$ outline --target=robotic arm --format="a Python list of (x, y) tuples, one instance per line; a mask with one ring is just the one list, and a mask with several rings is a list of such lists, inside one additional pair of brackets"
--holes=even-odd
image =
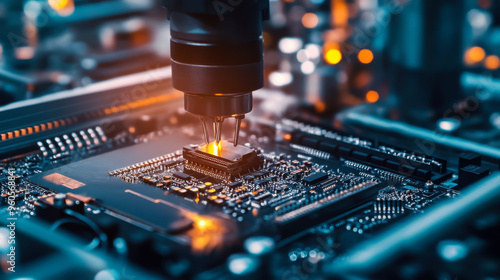
[(171, 32), (171, 51), (173, 83), (174, 88), (184, 92), (184, 98), (185, 110), (200, 117), (202, 124), (205, 142), (210, 143), (206, 121), (212, 121), (214, 128), (215, 145), (219, 145), (221, 138), (221, 125), (225, 118), (233, 117), (237, 120), (234, 136), (234, 146), (237, 145), (240, 126), (245, 114), (252, 110), (252, 91), (261, 88), (263, 84), (263, 54), (262, 21), (269, 18), (269, 0), (164, 0), (163, 5), (167, 9)]

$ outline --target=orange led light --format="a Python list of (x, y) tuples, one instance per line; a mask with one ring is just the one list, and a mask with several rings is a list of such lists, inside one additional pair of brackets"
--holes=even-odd
[(365, 97), (367, 102), (372, 103), (377, 102), (379, 100), (379, 96), (378, 92), (372, 90), (367, 92), (366, 97)]
[(337, 49), (330, 49), (328, 50), (327, 50), (324, 56), (326, 62), (330, 64), (336, 64), (340, 62), (342, 58), (342, 56), (341, 52)]
[(464, 60), (467, 65), (472, 65), (482, 61), (485, 57), (485, 50), (480, 47), (476, 46), (467, 50), (465, 54)]
[(488, 56), (487, 56), (484, 62), (485, 67), (490, 70), (497, 70), (499, 67), (500, 69), (500, 59), (498, 56), (494, 55), (490, 55)]
[(318, 25), (319, 21), (319, 19), (317, 15), (313, 13), (306, 13), (302, 18), (302, 23), (306, 28), (310, 28), (310, 29), (314, 28)]
[(368, 64), (373, 61), (374, 56), (372, 52), (373, 51), (371, 51), (367, 49), (362, 49), (358, 54), (358, 59), (361, 63), (366, 64)]

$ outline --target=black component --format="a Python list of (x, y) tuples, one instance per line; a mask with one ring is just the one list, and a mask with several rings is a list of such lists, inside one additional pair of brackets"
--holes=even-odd
[(346, 210), (364, 203), (380, 190), (382, 184), (373, 183), (371, 186), (358, 190), (350, 192), (347, 195), (335, 198), (334, 197), (326, 198), (320, 203), (319, 203), (310, 209), (291, 215), (284, 214), (276, 219), (284, 235), (288, 236), (297, 232), (296, 224), (306, 225), (310, 226), (318, 223), (320, 217), (329, 216), (334, 216), (341, 213)]
[(162, 164), (163, 168), (163, 169), (167, 169), (176, 165), (180, 163), (182, 163), (183, 160), (172, 160), (168, 161)]
[(326, 142), (321, 142), (319, 145), (319, 149), (322, 150), (323, 150), (333, 155), (337, 155), (338, 153), (338, 147), (337, 145)]
[(317, 172), (318, 173), (314, 173), (306, 177), (304, 177), (302, 181), (307, 184), (313, 185), (321, 182), (327, 179), (328, 178), (328, 174), (327, 173), (323, 173)]
[(303, 145), (313, 148), (317, 148), (318, 144), (319, 144), (319, 140), (309, 137), (304, 137), (302, 140)]
[(481, 166), (482, 157), (478, 154), (473, 152), (464, 152), (459, 155), (459, 168), (463, 168), (469, 166), (467, 165), (472, 165)]
[[(432, 174), (433, 173), (429, 170), (423, 169), (416, 169), (415, 175), (422, 178), (427, 179), (431, 178)], [(449, 171), (448, 173), (450, 173)]]
[(184, 180), (190, 180), (191, 178), (191, 176), (182, 172), (174, 172), (173, 175), (174, 177)]
[[(465, 33), (459, 28), (451, 30), (444, 35), (439, 31), (448, 26), (462, 26), (466, 17), (465, 1), (449, 0), (438, 1), (423, 0), (413, 2), (406, 6), (404, 10), (393, 17), (389, 29), (388, 61), (391, 65), (391, 88), (397, 96), (397, 106), (402, 118), (415, 123), (424, 123), (442, 114), (459, 98), (457, 94), (460, 90), (460, 81), (463, 50), (453, 42), (462, 42)], [(422, 55), (411, 60), (404, 55), (409, 52), (414, 52)]]
[(266, 179), (256, 180), (255, 179), (254, 184), (259, 185), (264, 185), (272, 181), (272, 178), (264, 178)]
[(269, 171), (265, 170), (261, 170), (263, 171), (259, 171), (252, 174), (255, 177), (263, 177), (269, 174)]
[(360, 151), (354, 150), (352, 154), (353, 158), (360, 159), (358, 160), (368, 161), (369, 155), (367, 153)]
[[(388, 153), (376, 148), (368, 147), (337, 139), (327, 138), (320, 136), (311, 135), (301, 132), (297, 132), (292, 135), (292, 142), (312, 148), (318, 148), (323, 151), (330, 153), (333, 157), (341, 157), (348, 160), (354, 160), (358, 162), (363, 162), (372, 165), (376, 165), (381, 168), (406, 176), (417, 178), (421, 180), (428, 180), (433, 176), (433, 172), (440, 174), (446, 174), (447, 168), (447, 161), (445, 160), (433, 157), (433, 162), (430, 164), (424, 164), (417, 160), (412, 159), (409, 157), (401, 157), (395, 154)], [(410, 154), (421, 156), (422, 155), (414, 152)], [(399, 150), (404, 151), (404, 149)]]
[(233, 188), (234, 188), (238, 187), (242, 185), (242, 182), (238, 181), (236, 181), (228, 183), (228, 187)]
[(252, 93), (232, 94), (225, 94), (221, 96), (213, 94), (212, 95), (206, 94), (205, 95), (197, 94), (185, 93), (184, 98), (185, 109), (189, 112), (199, 115), (206, 116), (230, 116), (238, 114), (244, 114), (250, 112), (253, 106), (252, 99)]
[(458, 188), (460, 189), (469, 185), (489, 175), (490, 171), (488, 168), (474, 165), (469, 165), (467, 166), (459, 169)]
[(390, 169), (394, 170), (398, 170), (400, 165), (400, 163), (393, 160), (388, 160), (385, 162), (385, 166)]
[(255, 197), (255, 200), (260, 201), (264, 200), (271, 197), (271, 194), (269, 193), (266, 193), (262, 194), (258, 196)]
[(255, 150), (241, 146), (234, 147), (232, 144), (226, 141), (222, 141), (220, 145), (222, 147), (218, 156), (214, 155), (210, 152), (212, 144), (200, 146), (187, 146), (183, 148), (183, 156), (187, 161), (185, 169), (198, 173), (210, 176), (217, 179), (226, 180), (231, 180), (238, 176), (241, 176), (254, 170), (259, 168), (263, 163), (263, 158)]
[(381, 157), (377, 156), (371, 156), (369, 162), (380, 166), (384, 166), (385, 159)]
[[(432, 177), (431, 181), (435, 183), (435, 184), (439, 184), (451, 178), (453, 178), (452, 177), (454, 173), (451, 171), (447, 171), (446, 173), (442, 174), (436, 174)], [(430, 175), (430, 170), (429, 173), (428, 171), (429, 175)]]
[(345, 158), (349, 158), (351, 155), (352, 149), (350, 149), (346, 147), (341, 146), (338, 148), (339, 154), (340, 156)]

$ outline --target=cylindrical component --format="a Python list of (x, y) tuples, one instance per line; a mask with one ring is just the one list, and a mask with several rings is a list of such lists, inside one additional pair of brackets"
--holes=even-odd
[(439, 115), (454, 102), (460, 98), (460, 76), (462, 69), (463, 40), (465, 31), (464, 27), (465, 9), (463, 0), (445, 0), (441, 1), (423, 0), (421, 1), (410, 1), (399, 14), (395, 14), (391, 19), (389, 30), (388, 55), (392, 65), (391, 79), (393, 92), (397, 95), (398, 103), (403, 118), (413, 122), (425, 122)]
[(268, 1), (242, 1), (244, 0), (210, 2), (199, 0), (182, 1), (166, 0), (163, 4), (167, 9), (170, 20), (171, 38), (171, 53), (173, 77), (173, 85), (176, 89), (185, 92), (185, 109), (192, 113), (203, 116), (228, 116), (247, 113), (252, 110), (251, 92), (263, 86), (263, 68), (262, 21), (268, 16)]
[(185, 109), (190, 112), (203, 116), (230, 116), (240, 114), (244, 114), (250, 112), (252, 108), (252, 93), (228, 94), (199, 94), (185, 93), (184, 97)]

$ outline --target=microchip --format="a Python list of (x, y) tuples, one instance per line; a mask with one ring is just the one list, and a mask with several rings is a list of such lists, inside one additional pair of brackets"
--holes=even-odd
[(183, 161), (184, 160), (171, 160), (167, 161), (161, 165), (164, 167), (162, 168), (167, 169), (173, 167), (178, 164), (182, 163)]
[(220, 144), (220, 148), (215, 153), (211, 146), (214, 143), (198, 146), (187, 146), (183, 148), (183, 156), (186, 161), (185, 170), (203, 174), (218, 179), (227, 181), (246, 174), (261, 167), (263, 163), (263, 157), (258, 154), (255, 150), (242, 146), (238, 146), (234, 147), (231, 143), (223, 140)]
[(173, 175), (174, 177), (184, 180), (190, 180), (191, 178), (191, 176), (187, 174), (180, 172), (174, 172)]
[(271, 183), (271, 178), (266, 178), (261, 180), (256, 180), (255, 179), (254, 184), (259, 185), (265, 185), (269, 183), (270, 181)]
[(308, 176), (303, 178), (303, 182), (311, 185), (316, 184), (325, 180), (328, 178), (328, 174), (326, 173), (316, 172), (318, 173), (314, 173)]
[(228, 183), (227, 186), (232, 189), (233, 189), (242, 185), (242, 182), (238, 181), (235, 181)]

